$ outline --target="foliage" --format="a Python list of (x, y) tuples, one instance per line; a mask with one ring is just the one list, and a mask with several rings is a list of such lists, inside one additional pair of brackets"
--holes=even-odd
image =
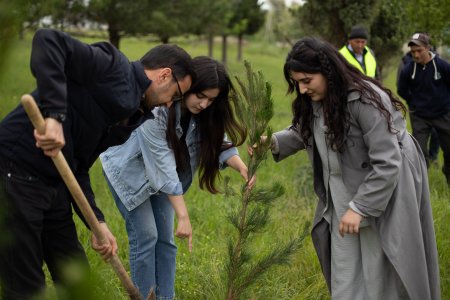
[(370, 41), (369, 46), (375, 53), (377, 62), (380, 68), (380, 72), (382, 76), (387, 73), (384, 68), (392, 65), (396, 68), (399, 62), (390, 63), (393, 59), (397, 59), (401, 52), (401, 46), (405, 41), (410, 33), (407, 32), (408, 24), (404, 3), (406, 1), (398, 0), (400, 1), (383, 0), (378, 14), (371, 25), (370, 30)]
[(86, 19), (86, 15), (85, 0), (21, 0), (15, 3), (14, 12), (20, 21), (17, 25), (17, 30), (22, 38), (25, 30), (35, 30), (42, 26), (51, 26), (63, 30), (68, 25), (77, 25), (83, 23)]
[(122, 0), (90, 0), (88, 8), (88, 18), (98, 23), (108, 24), (109, 41), (119, 49), (120, 40), (123, 36), (130, 35), (136, 35), (140, 33), (147, 33), (151, 30), (146, 25), (149, 14), (142, 12), (151, 12), (159, 0), (136, 0), (132, 1)]
[(377, 14), (380, 0), (352, 0), (348, 1), (344, 0), (325, 0), (323, 1), (309, 0), (293, 12), (298, 18), (300, 26), (304, 27), (304, 30), (307, 35), (318, 35), (338, 47), (342, 46), (346, 42), (347, 34), (352, 26), (356, 24), (370, 25), (373, 19)]
[(209, 34), (220, 35), (228, 23), (231, 12), (231, 3), (227, 0), (218, 0), (214, 1), (204, 0), (184, 0), (179, 2), (185, 2), (184, 7), (183, 24), (182, 28), (184, 33), (191, 33), (196, 35)]
[(62, 0), (36, 0), (38, 1), (24, 0), (22, 4), (17, 6), (17, 13), (20, 17), (21, 21), (18, 27), (19, 33), (22, 38), (24, 30), (35, 30), (39, 27), (42, 22), (42, 19), (51, 15), (58, 11), (57, 7), (62, 5), (65, 2)]
[(55, 290), (51, 289), (44, 290), (40, 295), (32, 299), (37, 300), (75, 300), (79, 299), (88, 300), (95, 300), (104, 298), (106, 288), (104, 283), (97, 274), (90, 272), (89, 268), (84, 264), (74, 260), (64, 263), (64, 267), (61, 273), (61, 279), (64, 283), (64, 285), (60, 284)]
[(51, 13), (53, 25), (57, 27), (62, 30), (68, 25), (73, 26), (78, 26), (84, 24), (86, 20), (87, 16), (87, 12), (84, 0), (52, 0), (53, 4), (50, 8), (50, 13)]
[[(211, 58), (213, 56), (214, 36), (222, 34), (227, 31), (227, 26), (232, 14), (231, 2), (227, 0), (218, 0), (214, 1), (204, 0), (191, 0), (193, 9), (189, 15), (189, 21), (186, 25), (186, 33), (192, 33), (198, 35), (206, 35), (208, 42), (208, 54)], [(208, 27), (204, 25), (208, 23)]]
[[(240, 90), (235, 95), (237, 99), (236, 103), (241, 105), (236, 113), (244, 123), (249, 133), (249, 145), (253, 145), (262, 146), (255, 148), (255, 154), (249, 166), (249, 173), (253, 175), (260, 163), (264, 158), (270, 144), (271, 130), (268, 124), (273, 115), (273, 109), (272, 88), (270, 84), (264, 80), (263, 74), (259, 71), (256, 75), (252, 70), (250, 65), (247, 61), (244, 62), (246, 70), (246, 76), (248, 81), (247, 85), (238, 77), (236, 77)], [(268, 138), (266, 142), (261, 142), (260, 137), (264, 134), (266, 130)]]
[(409, 35), (411, 35), (415, 32), (427, 32), (432, 38), (436, 46), (441, 43), (446, 44), (450, 44), (450, 0), (419, 0), (415, 1), (406, 1), (405, 6), (407, 10), (407, 18), (409, 22)]
[(228, 29), (230, 33), (237, 35), (238, 39), (238, 56), (237, 58), (239, 62), (242, 57), (242, 40), (244, 35), (246, 34), (250, 35), (255, 33), (263, 26), (265, 19), (265, 11), (262, 10), (261, 6), (261, 2), (257, 0), (232, 0), (232, 13), (231, 18), (228, 25)]
[(386, 66), (390, 65), (392, 57), (398, 58), (401, 47), (409, 33), (406, 32), (410, 26), (408, 19), (407, 10), (408, 5), (414, 5), (411, 1), (403, 0), (367, 0), (335, 1), (331, 0), (323, 1), (308, 0), (304, 5), (293, 11), (294, 15), (299, 18), (299, 24), (304, 27), (305, 34), (310, 35), (318, 35), (340, 48), (346, 43), (348, 34), (353, 26), (358, 24), (364, 26), (369, 32), (368, 46), (374, 50), (377, 61), (381, 71)]
[[(257, 255), (252, 251), (251, 246), (256, 234), (261, 232), (269, 221), (269, 210), (277, 198), (284, 194), (284, 187), (276, 182), (270, 187), (248, 189), (246, 185), (242, 187), (240, 196), (229, 187), (226, 188), (228, 196), (238, 196), (240, 202), (228, 213), (228, 219), (237, 232), (235, 237), (230, 238), (228, 244), (228, 252), (229, 260), (227, 266), (227, 299), (240, 299), (248, 287), (253, 284), (274, 265), (287, 264), (292, 256), (301, 246), (309, 225), (306, 225), (301, 236), (290, 240), (286, 244), (273, 246), (265, 255)], [(271, 94), (271, 85), (265, 81), (261, 72), (254, 74), (249, 63), (245, 62), (247, 82), (245, 84), (238, 76), (236, 79), (240, 88), (236, 95), (237, 103), (242, 103), (238, 113), (249, 132), (249, 146), (254, 148), (253, 153), (248, 162), (249, 178), (255, 176), (260, 165), (265, 159), (270, 146), (271, 129), (268, 127), (268, 123), (273, 116), (273, 100)], [(265, 133), (269, 137), (265, 140), (260, 139)]]
[(297, 22), (294, 17), (292, 11), (296, 11), (299, 7), (294, 5), (291, 9), (287, 7), (284, 0), (269, 0), (270, 9), (267, 14), (265, 26), (265, 32), (266, 38), (270, 41), (275, 40), (281, 42), (286, 42), (292, 46), (299, 37), (303, 35), (303, 29), (299, 26), (297, 26)]
[(389, 66), (393, 57), (397, 59), (402, 46), (412, 33), (421, 31), (429, 33), (434, 39), (436, 45), (450, 41), (450, 0), (414, 1), (402, 0), (353, 0), (349, 1), (343, 0), (327, 0), (323, 1), (307, 0), (303, 5), (293, 10), (293, 15), (298, 18), (298, 26), (302, 27), (306, 35), (318, 35), (338, 47), (344, 46), (348, 34), (352, 26), (358, 24), (365, 26), (370, 33), (368, 45), (374, 50), (378, 64), (382, 70), (385, 66)]
[(256, 0), (233, 0), (232, 2), (233, 14), (230, 21), (229, 26), (233, 33), (237, 35), (250, 34), (254, 34), (260, 29), (264, 22), (265, 12), (262, 10), (260, 1)]
[[(20, 18), (16, 12), (17, 10), (16, 2), (12, 2), (10, 1), (6, 2), (1, 0), (0, 5), (0, 71), (2, 68), (2, 66), (5, 61), (4, 58), (6, 55), (11, 43), (11, 40), (15, 34), (17, 26), (20, 22)], [(1, 71), (0, 76), (2, 72)]]
[(190, 5), (192, 1), (188, 0), (179, 1), (177, 0), (166, 0), (157, 5), (150, 10), (149, 18), (145, 20), (142, 26), (148, 29), (146, 31), (156, 35), (162, 43), (168, 43), (170, 38), (171, 37), (180, 35), (185, 27), (189, 22), (189, 14), (194, 8)]
[(179, 34), (180, 30), (179, 24), (175, 21), (176, 19), (172, 20), (167, 14), (168, 10), (156, 10), (151, 13), (151, 21), (148, 22), (152, 29), (152, 33), (156, 35), (162, 43), (168, 43), (170, 38)]

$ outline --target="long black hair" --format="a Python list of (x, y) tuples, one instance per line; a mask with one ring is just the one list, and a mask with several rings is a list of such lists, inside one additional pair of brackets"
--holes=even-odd
[(292, 121), (293, 125), (300, 125), (300, 134), (308, 147), (308, 141), (312, 134), (311, 123), (312, 109), (311, 98), (306, 94), (301, 94), (297, 83), (292, 80), (290, 72), (302, 72), (312, 74), (320, 73), (326, 78), (327, 86), (327, 95), (322, 102), (325, 119), (325, 123), (328, 127), (327, 140), (333, 150), (343, 152), (346, 134), (349, 127), (348, 121), (347, 97), (350, 90), (358, 91), (364, 99), (368, 100), (370, 104), (377, 108), (387, 120), (390, 133), (395, 131), (391, 124), (392, 117), (388, 109), (383, 105), (380, 94), (376, 92), (369, 83), (373, 83), (387, 94), (394, 108), (406, 112), (405, 106), (397, 99), (393, 95), (391, 91), (381, 86), (379, 82), (363, 74), (353, 66), (330, 44), (317, 38), (307, 37), (296, 42), (287, 56), (284, 67), (284, 75), (288, 85), (288, 94), (296, 92), (296, 97), (292, 104), (292, 108), (294, 116)]
[[(185, 95), (185, 99), (191, 94), (200, 93), (209, 89), (219, 88), (219, 95), (213, 100), (212, 104), (197, 115), (193, 115), (197, 120), (200, 142), (200, 151), (198, 151), (199, 169), (199, 181), (201, 189), (205, 188), (212, 193), (217, 193), (218, 191), (215, 186), (215, 180), (220, 175), (219, 170), (219, 156), (223, 147), (223, 140), (225, 133), (234, 146), (242, 145), (245, 141), (247, 132), (245, 128), (239, 123), (234, 114), (234, 105), (235, 97), (229, 97), (230, 93), (234, 92), (233, 86), (224, 66), (215, 60), (205, 56), (199, 56), (192, 60), (195, 73), (195, 80), (187, 94)], [(175, 124), (176, 120), (175, 111), (175, 105), (170, 108), (167, 131), (167, 138), (169, 143), (174, 151), (177, 167), (189, 165), (185, 161), (189, 158), (184, 155), (175, 131)], [(182, 105), (183, 113), (188, 113), (186, 108)]]

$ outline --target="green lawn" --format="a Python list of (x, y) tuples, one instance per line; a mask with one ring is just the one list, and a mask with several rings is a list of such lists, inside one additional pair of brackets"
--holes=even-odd
[[(226, 242), (231, 230), (225, 215), (231, 204), (221, 195), (213, 196), (199, 189), (195, 181), (186, 197), (194, 232), (194, 249), (192, 253), (188, 252), (185, 241), (177, 240), (178, 248), (176, 289), (177, 299), (219, 299), (225, 296), (224, 267), (227, 253)], [(258, 174), (258, 185), (265, 186), (276, 180), (283, 183), (286, 189), (286, 193), (271, 210), (271, 222), (266, 231), (257, 241), (254, 247), (254, 255), (260, 255), (273, 246), (301, 233), (302, 225), (308, 220), (312, 220), (316, 198), (312, 188), (311, 171), (305, 152), (276, 164), (269, 158)], [(248, 292), (247, 299), (330, 299), (309, 236), (303, 247), (294, 258), (289, 266), (276, 267)], [(289, 124), (291, 119), (290, 103), (293, 97), (285, 96), (286, 88), (282, 72), (283, 63), (288, 50), (250, 40), (244, 49), (244, 58), (251, 62), (255, 70), (261, 70), (268, 81), (272, 82), (275, 107), (275, 115), (271, 122), (273, 130), (280, 130)], [(0, 76), (0, 120), (19, 103), (20, 95), (32, 91), (34, 82), (29, 69), (30, 35), (24, 40), (14, 42), (13, 49), (7, 58)], [(441, 268), (442, 299), (450, 299), (450, 192), (445, 182), (444, 177), (438, 168), (431, 168), (429, 174), (431, 194)], [(92, 182), (99, 206), (104, 212), (111, 230), (116, 236), (120, 249), (120, 257), (128, 270), (127, 240), (123, 221), (112, 200), (101, 173), (101, 167), (98, 162), (91, 172)], [(92, 268), (97, 276), (98, 286), (94, 289), (101, 295), (107, 294), (108, 299), (126, 299), (118, 281), (112, 271), (89, 246), (89, 233), (76, 217), (80, 238), (87, 251)], [(154, 45), (145, 39), (129, 38), (121, 42), (122, 51), (132, 60), (136, 60)], [(202, 40), (194, 38), (174, 40), (194, 56), (207, 54), (206, 43)], [(243, 63), (236, 61), (236, 45), (230, 42), (228, 57), (229, 64), (228, 69), (232, 75), (243, 75), (244, 70)], [(387, 75), (386, 86), (394, 89), (395, 71)], [(223, 175), (231, 176), (236, 187), (240, 184), (239, 177), (228, 170), (224, 170)], [(214, 54), (219, 59), (221, 45), (217, 43)], [(51, 289), (46, 299), (54, 297)], [(241, 150), (242, 155), (246, 158), (245, 150)], [(84, 39), (89, 42), (96, 39)], [(439, 163), (442, 165), (442, 154)]]

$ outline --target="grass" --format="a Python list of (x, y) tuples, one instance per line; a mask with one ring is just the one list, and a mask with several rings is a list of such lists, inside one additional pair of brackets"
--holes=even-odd
[[(176, 240), (179, 248), (177, 262), (176, 294), (178, 299), (221, 299), (225, 296), (224, 264), (226, 260), (226, 244), (229, 228), (225, 215), (230, 205), (222, 195), (213, 196), (199, 189), (196, 180), (186, 196), (189, 211), (194, 232), (194, 250), (189, 254), (185, 240)], [(309, 162), (305, 153), (300, 153), (276, 165), (270, 158), (258, 172), (258, 184), (264, 185), (276, 180), (283, 183), (286, 189), (286, 193), (271, 210), (272, 221), (264, 235), (260, 238), (255, 246), (255, 253), (260, 253), (277, 243), (299, 235), (305, 221), (313, 219), (316, 197), (312, 188), (311, 170)], [(245, 296), (250, 299), (329, 299), (327, 289), (309, 236), (303, 247), (294, 258), (289, 266), (277, 267), (263, 277), (263, 280), (251, 288)], [(292, 98), (285, 95), (286, 87), (282, 72), (283, 62), (288, 50), (254, 41), (250, 41), (244, 49), (244, 58), (252, 64), (254, 69), (263, 71), (266, 79), (272, 83), (275, 115), (270, 123), (275, 132), (289, 125), (291, 118), (290, 105)], [(0, 120), (19, 103), (20, 96), (33, 90), (35, 84), (29, 68), (29, 57), (31, 41), (31, 35), (27, 35), (24, 40), (15, 40), (11, 51), (3, 64), (3, 69), (0, 75)], [(449, 236), (450, 220), (450, 192), (439, 169), (432, 167), (429, 171), (430, 186), (441, 272), (442, 299), (450, 299), (450, 240)], [(128, 261), (127, 238), (122, 218), (115, 206), (102, 176), (100, 164), (97, 162), (91, 171), (92, 184), (97, 197), (98, 204), (104, 212), (111, 231), (116, 235), (120, 250), (119, 255), (128, 270)], [(126, 298), (118, 280), (113, 272), (89, 246), (90, 233), (76, 217), (79, 236), (86, 251), (92, 268), (99, 284), (95, 289), (99, 294), (106, 295), (111, 300)], [(132, 60), (136, 60), (154, 45), (143, 38), (126, 38), (121, 43), (122, 51)], [(206, 43), (198, 38), (173, 40), (194, 56), (207, 54)], [(232, 75), (243, 75), (244, 69), (242, 62), (236, 62), (236, 45), (230, 42), (228, 57), (228, 69)], [(395, 69), (386, 78), (385, 85), (395, 91)], [(240, 183), (238, 175), (226, 169), (222, 176), (231, 176), (236, 186)], [(220, 44), (216, 44), (214, 51), (215, 58), (220, 59)], [(54, 291), (50, 289), (45, 299), (55, 298)], [(97, 40), (85, 37), (84, 41), (92, 42)], [(246, 157), (245, 151), (241, 150), (242, 156)], [(442, 167), (442, 153), (439, 162)]]

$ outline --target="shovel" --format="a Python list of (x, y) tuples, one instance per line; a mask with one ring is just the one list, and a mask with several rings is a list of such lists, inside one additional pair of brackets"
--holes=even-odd
[[(71, 194), (95, 237), (103, 244), (109, 243), (108, 240), (100, 229), (100, 225), (81, 188), (61, 151), (54, 157), (52, 157), (53, 162)], [(131, 280), (117, 255), (113, 255), (108, 261), (119, 278), (129, 297), (133, 300), (143, 300), (139, 292)], [(34, 127), (40, 134), (44, 133), (45, 127), (45, 121), (34, 99), (31, 95), (22, 95), (21, 102), (26, 112)], [(151, 290), (147, 299), (156, 299), (153, 290)]]

